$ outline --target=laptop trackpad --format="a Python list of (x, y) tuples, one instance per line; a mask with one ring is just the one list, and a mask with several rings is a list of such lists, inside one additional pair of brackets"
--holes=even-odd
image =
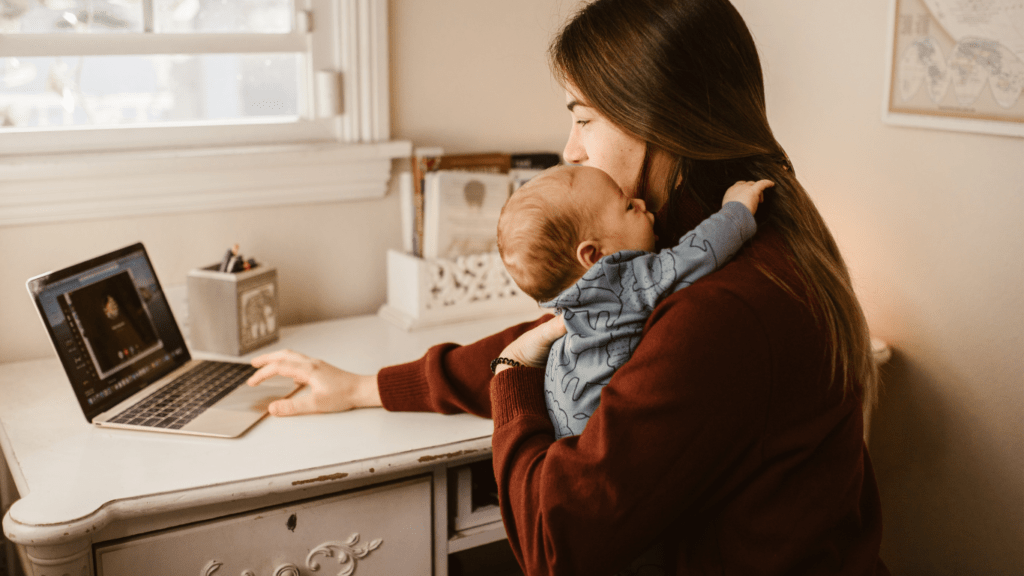
[(280, 398), (288, 396), (299, 387), (290, 378), (278, 376), (261, 383), (260, 385), (253, 387), (243, 384), (238, 387), (211, 407), (211, 409), (246, 412), (265, 413), (270, 403)]
[(289, 395), (299, 387), (290, 378), (276, 377), (253, 387), (243, 384), (237, 388), (197, 417), (181, 430), (196, 434), (226, 437), (237, 437), (262, 418), (267, 412), (267, 408), (272, 401)]

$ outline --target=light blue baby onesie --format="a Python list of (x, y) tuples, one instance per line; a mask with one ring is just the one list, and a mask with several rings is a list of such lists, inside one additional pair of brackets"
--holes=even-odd
[(599, 403), (600, 392), (616, 370), (629, 359), (639, 342), (646, 319), (664, 295), (685, 287), (715, 270), (735, 255), (743, 244), (756, 233), (756, 223), (750, 211), (739, 202), (731, 202), (681, 238), (675, 247), (655, 253), (639, 251), (621, 251), (602, 258), (576, 283), (551, 300), (541, 303), (543, 307), (554, 308), (563, 314), (568, 334), (555, 341), (550, 351), (545, 376), (545, 388), (547, 408), (558, 438), (580, 434)]

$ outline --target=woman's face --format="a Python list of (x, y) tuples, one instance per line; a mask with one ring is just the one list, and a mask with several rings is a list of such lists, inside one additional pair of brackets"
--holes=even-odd
[[(646, 146), (645, 142), (621, 129), (587, 103), (570, 84), (566, 90), (566, 102), (572, 118), (572, 127), (562, 156), (567, 163), (599, 168), (608, 174), (628, 197), (638, 197), (637, 185), (645, 154)], [(661, 193), (642, 199), (646, 201), (650, 209), (656, 212), (661, 206), (667, 194)], [(660, 158), (655, 158), (654, 172), (662, 163)]]
[(628, 197), (635, 197), (637, 192), (637, 182), (645, 152), (645, 143), (637, 138), (623, 131), (577, 95), (574, 88), (570, 86), (566, 91), (566, 102), (572, 118), (572, 126), (563, 154), (565, 162), (598, 168), (607, 172)]

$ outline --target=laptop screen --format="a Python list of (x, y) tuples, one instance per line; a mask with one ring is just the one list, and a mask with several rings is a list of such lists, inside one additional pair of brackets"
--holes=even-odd
[(40, 312), (50, 337), (88, 420), (108, 409), (189, 360), (189, 354), (142, 243), (137, 244), (59, 271), (42, 275), (28, 281), (28, 288)]

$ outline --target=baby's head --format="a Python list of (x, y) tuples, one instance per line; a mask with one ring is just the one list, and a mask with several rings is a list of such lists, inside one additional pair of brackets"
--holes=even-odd
[(502, 211), (498, 225), (498, 246), (504, 265), (518, 286), (537, 301), (550, 300), (577, 281), (586, 271), (602, 257), (623, 250), (653, 250), (656, 238), (653, 229), (653, 214), (647, 212), (642, 201), (626, 197), (610, 176), (596, 168), (572, 165), (552, 167), (533, 178), (511, 196)]

